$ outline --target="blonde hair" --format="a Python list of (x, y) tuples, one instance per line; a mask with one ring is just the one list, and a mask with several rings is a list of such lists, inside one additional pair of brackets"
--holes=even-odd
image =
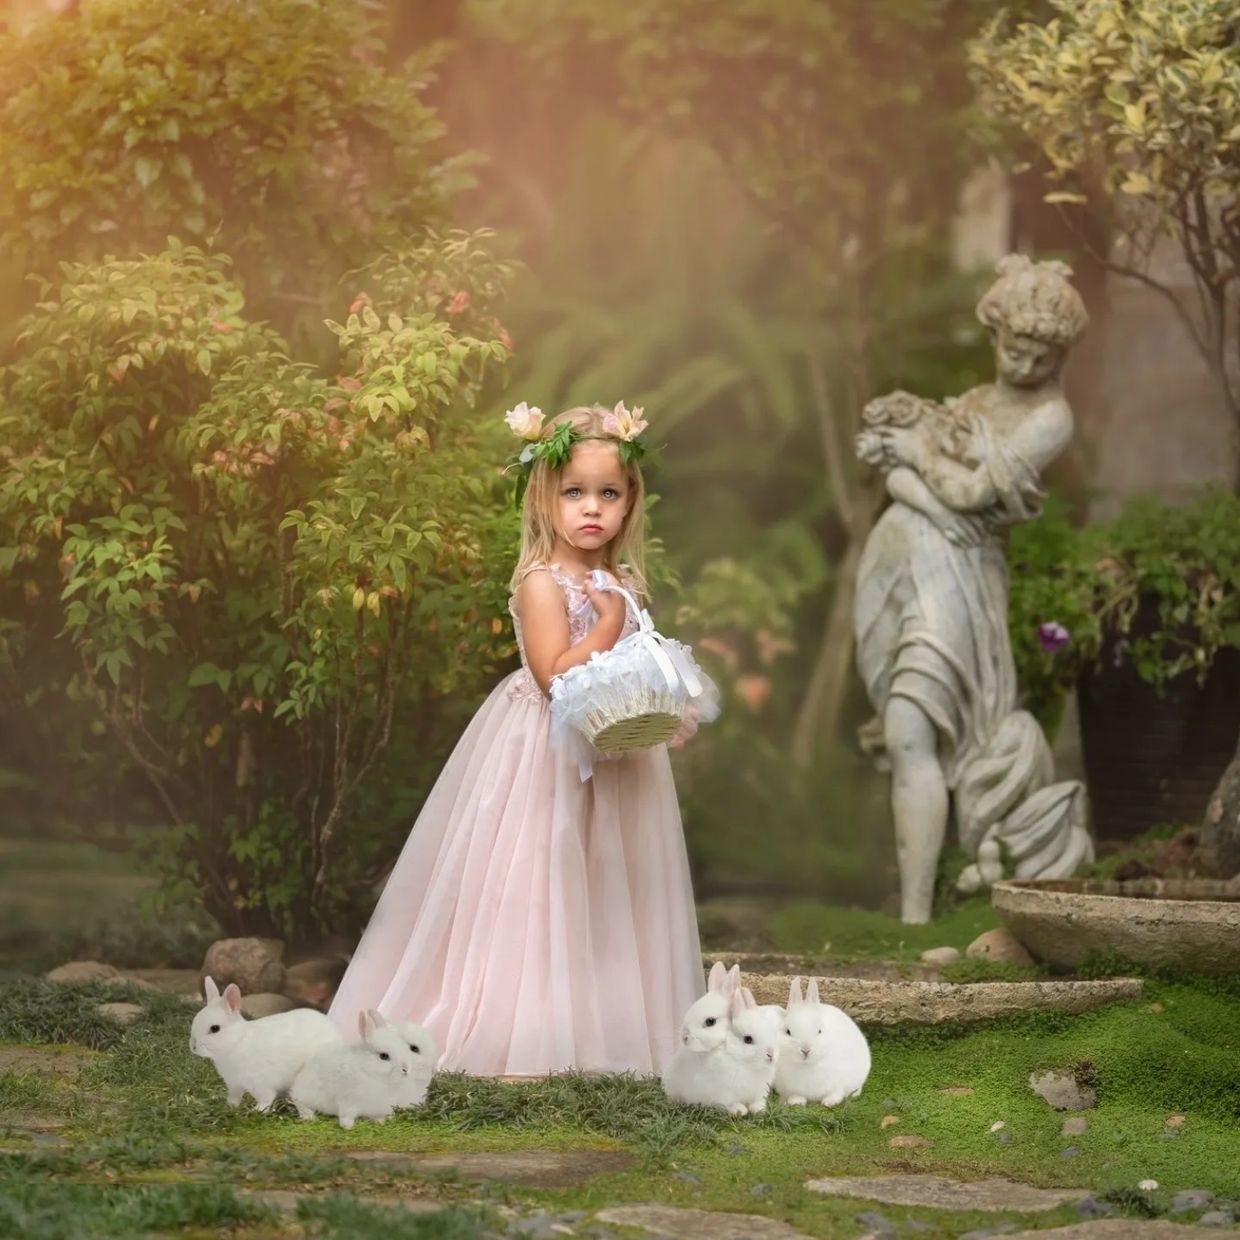
[[(556, 539), (561, 533), (558, 523), (558, 471), (542, 459), (536, 459), (533, 464), (523, 502), (520, 552), (510, 585), (514, 591), (531, 569), (553, 561)], [(631, 461), (623, 468), (630, 491), (628, 511), (616, 536), (604, 548), (604, 566), (617, 577), (622, 564), (641, 594), (645, 594), (645, 491), (643, 477), (636, 461)], [(547, 440), (564, 422), (571, 425), (576, 439), (593, 439), (619, 444), (617, 437), (604, 431), (604, 419), (614, 411), (599, 405), (573, 407), (548, 420), (543, 426), (540, 440)]]

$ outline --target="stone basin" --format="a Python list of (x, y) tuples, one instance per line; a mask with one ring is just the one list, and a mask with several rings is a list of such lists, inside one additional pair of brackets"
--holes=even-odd
[(1056, 968), (1073, 969), (1097, 952), (1114, 951), (1140, 964), (1217, 975), (1240, 971), (1240, 882), (1203, 879), (1141, 879), (1122, 882), (1103, 880), (1003, 880), (992, 886), (992, 904), (1011, 933), (1038, 959)]

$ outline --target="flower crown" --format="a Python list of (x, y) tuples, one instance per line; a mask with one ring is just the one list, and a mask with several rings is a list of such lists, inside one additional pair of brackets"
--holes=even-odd
[(551, 469), (559, 470), (567, 464), (574, 444), (583, 440), (600, 439), (616, 443), (622, 465), (640, 461), (650, 448), (644, 434), (648, 425), (642, 407), (628, 409), (621, 400), (603, 419), (603, 435), (581, 434), (568, 422), (560, 423), (551, 435), (544, 439), (542, 433), (545, 416), (541, 410), (523, 401), (505, 414), (504, 420), (516, 436), (525, 441), (524, 446), (506, 463), (505, 472), (517, 470), (517, 483), (514, 502), (519, 508), (536, 460), (544, 460)]

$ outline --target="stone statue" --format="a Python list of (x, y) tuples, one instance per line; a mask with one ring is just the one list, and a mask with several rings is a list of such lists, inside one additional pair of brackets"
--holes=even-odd
[(903, 921), (924, 924), (931, 916), (937, 862), (944, 841), (949, 809), (953, 809), (961, 846), (973, 860), (959, 880), (962, 890), (979, 890), (1009, 870), (1017, 877), (1066, 877), (1093, 856), (1083, 787), (1078, 781), (1055, 783), (1049, 746), (1033, 716), (1017, 707), (1017, 684), (1007, 625), (1008, 582), (1004, 547), (1005, 527), (1037, 518), (1045, 495), (1040, 473), (1070, 442), (1074, 420), (1059, 380), (1065, 357), (1086, 326), (1087, 314), (1064, 265), (1011, 254), (999, 263), (999, 278), (981, 299), (976, 312), (994, 341), (997, 380), (940, 404), (898, 391), (869, 403), (856, 447), (861, 460), (882, 469), (891, 501), (867, 539), (859, 569), (855, 619), (858, 664), (877, 718), (862, 731), (874, 750), (884, 750), (891, 769)]

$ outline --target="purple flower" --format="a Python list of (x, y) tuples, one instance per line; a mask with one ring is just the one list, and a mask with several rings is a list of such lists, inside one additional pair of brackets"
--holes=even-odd
[(1050, 621), (1039, 625), (1037, 631), (1038, 639), (1044, 651), (1053, 654), (1068, 644), (1071, 639), (1069, 631), (1058, 622)]

